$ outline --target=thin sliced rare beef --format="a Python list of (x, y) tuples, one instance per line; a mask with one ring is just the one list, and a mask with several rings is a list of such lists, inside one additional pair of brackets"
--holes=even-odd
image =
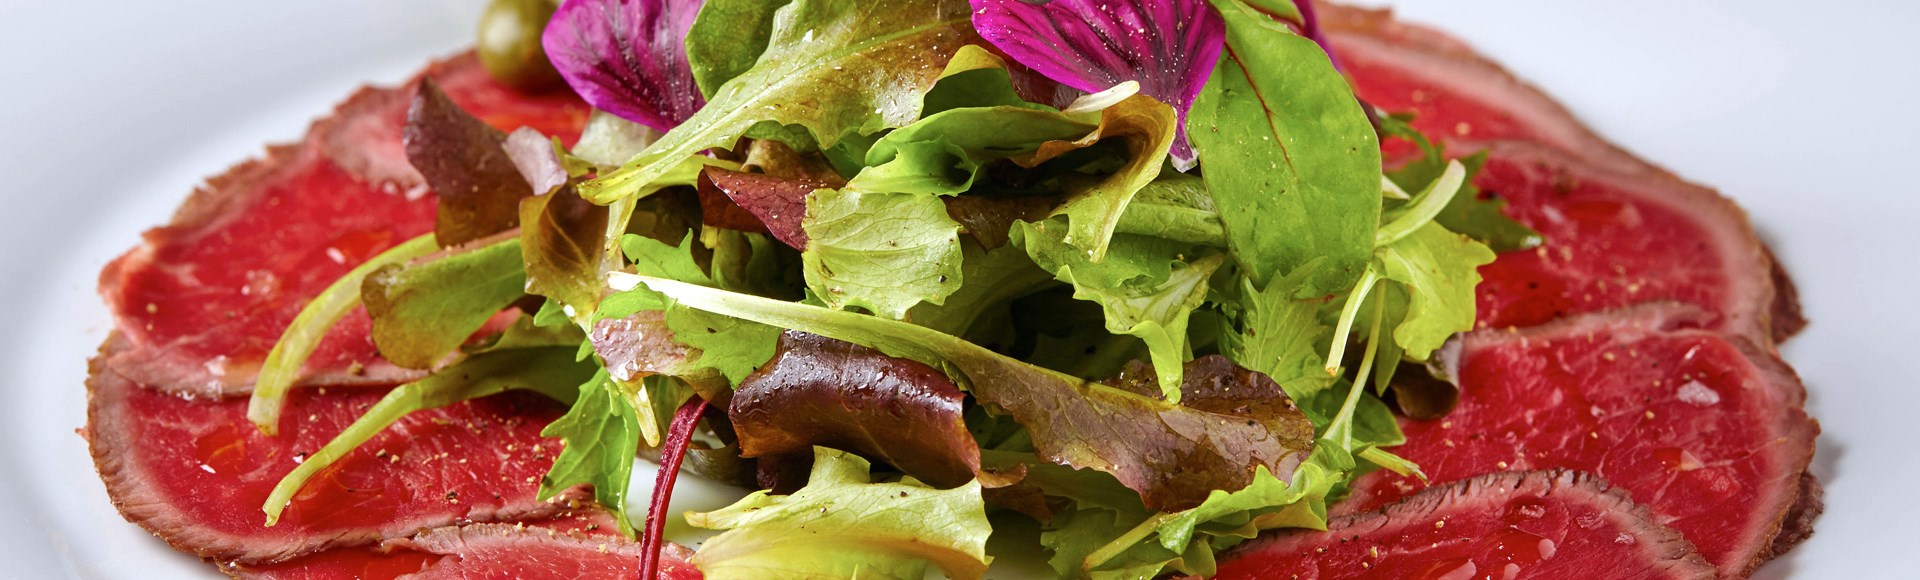
[[(1789, 512), (1802, 497), (1802, 482), (1819, 428), (1802, 410), (1805, 392), (1795, 374), (1774, 356), (1741, 339), (1687, 327), (1696, 317), (1709, 316), (1687, 306), (1667, 304), (1575, 317), (1523, 331), (1488, 329), (1465, 336), (1455, 370), (1461, 393), (1457, 408), (1440, 420), (1402, 422), (1408, 443), (1392, 451), (1418, 464), (1435, 486), (1506, 470), (1565, 469), (1594, 472), (1648, 506), (1659, 521), (1680, 531), (1724, 574), (1743, 575), (1775, 553), (1771, 547)], [(1380, 471), (1356, 481), (1354, 495), (1337, 509), (1348, 512), (1375, 509), (1421, 489), (1419, 481)]]
[(1480, 269), (1484, 282), (1477, 290), (1479, 328), (1529, 327), (1572, 315), (1661, 301), (1676, 301), (1698, 306), (1711, 316), (1697, 322), (1707, 328), (1768, 342), (1773, 291), (1770, 263), (1738, 207), (1709, 190), (1658, 174), (1628, 175), (1601, 170), (1552, 151), (1519, 143), (1498, 144), (1475, 182), (1482, 190), (1509, 200), (1507, 214), (1540, 232), (1547, 242), (1535, 249), (1503, 253), (1495, 262)]
[[(1327, 6), (1322, 21), (1360, 97), (1388, 112), (1415, 112), (1414, 127), (1448, 144), (1456, 155), (1491, 148), (1494, 159), (1475, 183), (1488, 192), (1512, 200), (1510, 214), (1547, 235), (1546, 253), (1555, 254), (1558, 262), (1517, 260), (1509, 256), (1484, 270), (1499, 295), (1482, 297), (1482, 323), (1491, 326), (1524, 326), (1546, 322), (1559, 313), (1576, 313), (1661, 300), (1685, 300), (1721, 315), (1715, 327), (1783, 341), (1805, 325), (1789, 278), (1775, 265), (1739, 209), (1709, 189), (1690, 184), (1600, 138), (1553, 99), (1442, 32), (1393, 20), (1388, 12)], [(1660, 249), (1716, 252), (1676, 263), (1687, 277), (1657, 289), (1637, 280), (1663, 278), (1671, 272), (1658, 261)], [(1634, 209), (1653, 203), (1665, 208), (1651, 225), (1638, 222)], [(1408, 143), (1388, 142), (1390, 160), (1415, 153)], [(1587, 251), (1609, 247), (1626, 255), (1623, 260)], [(1591, 213), (1609, 204), (1620, 204), (1619, 214)]]
[(1218, 579), (1289, 578), (1327, 580), (1344, 578), (1471, 579), (1569, 578), (1712, 579), (1717, 573), (1678, 532), (1658, 522), (1656, 517), (1619, 490), (1592, 476), (1566, 471), (1498, 472), (1422, 492), (1381, 510), (1330, 519), (1327, 532), (1306, 530), (1263, 536), (1220, 556)]
[(537, 485), (559, 451), (559, 443), (539, 436), (540, 430), (564, 410), (538, 395), (511, 393), (410, 414), (314, 478), (293, 500), (278, 524), (267, 528), (261, 508), (271, 488), (310, 452), (318, 449), (384, 395), (382, 389), (307, 389), (292, 395), (279, 437), (266, 437), (245, 420), (246, 399), (196, 400), (139, 385), (103, 364), (124, 341), (115, 337), (95, 362), (89, 384), (89, 421), (85, 432), (98, 470), (121, 514), (183, 551), (221, 561), (272, 562), (336, 546), (361, 545), (412, 534), (421, 529), (470, 522), (544, 517), (585, 496), (570, 492), (551, 502), (535, 501)]
[[(435, 202), (407, 161), (400, 139), (411, 88), (368, 88), (360, 91), (315, 125), (302, 143), (270, 147), (265, 156), (237, 166), (198, 189), (166, 225), (145, 232), (143, 243), (105, 267), (99, 288), (131, 346), (107, 362), (118, 373), (155, 388), (207, 396), (247, 392), (266, 354), (304, 303), (350, 269), (391, 246), (433, 230)], [(572, 140), (583, 123), (587, 109), (571, 96), (524, 97), (494, 84), (471, 54), (430, 66), (427, 71), (455, 101), (484, 120), (508, 130), (525, 125)], [(303, 382), (310, 384), (390, 384), (413, 374), (380, 360), (369, 337), (369, 319), (358, 309), (336, 326), (308, 361)]]
[[(513, 523), (473, 524), (427, 530), (415, 536), (387, 542), (380, 546), (335, 549), (280, 563), (257, 566), (232, 566), (227, 571), (236, 577), (257, 580), (384, 580), (400, 578), (518, 579), (523, 578), (628, 578), (638, 574), (638, 544), (616, 532), (609, 517), (595, 510), (572, 513), (555, 519)], [(662, 551), (660, 579), (687, 580), (702, 578), (700, 572), (688, 561), (692, 551), (671, 542)]]

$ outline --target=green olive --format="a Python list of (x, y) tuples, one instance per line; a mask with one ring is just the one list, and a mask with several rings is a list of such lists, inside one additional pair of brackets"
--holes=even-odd
[(529, 92), (556, 87), (561, 79), (545, 53), (541, 40), (542, 34), (555, 9), (555, 4), (550, 0), (492, 0), (481, 17), (478, 32), (477, 52), (482, 63), (495, 79), (510, 87)]

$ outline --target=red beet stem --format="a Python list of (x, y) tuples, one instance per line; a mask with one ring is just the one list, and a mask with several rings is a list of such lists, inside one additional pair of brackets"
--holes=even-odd
[(642, 554), (639, 578), (646, 579), (658, 578), (660, 552), (664, 542), (663, 537), (666, 513), (676, 479), (694, 430), (702, 414), (707, 407), (707, 401), (695, 394), (675, 412), (661, 449), (661, 459), (653, 493), (640, 538)]

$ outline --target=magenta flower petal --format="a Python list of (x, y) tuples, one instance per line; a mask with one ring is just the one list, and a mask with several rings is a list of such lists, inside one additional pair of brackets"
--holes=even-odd
[(1092, 93), (1129, 80), (1140, 82), (1142, 93), (1172, 105), (1181, 117), (1181, 127), (1171, 152), (1177, 165), (1186, 170), (1195, 160), (1184, 129), (1186, 114), (1213, 69), (1224, 42), (1224, 22), (1205, 0), (1057, 0), (1039, 5), (1020, 0), (972, 0), (974, 26), (983, 37), (1015, 61), (1065, 85)]
[(699, 109), (705, 102), (692, 75), (685, 48), (685, 39), (703, 0), (565, 0), (556, 10), (542, 37), (544, 48), (560, 74), (579, 95), (594, 107), (663, 132), (673, 129)]

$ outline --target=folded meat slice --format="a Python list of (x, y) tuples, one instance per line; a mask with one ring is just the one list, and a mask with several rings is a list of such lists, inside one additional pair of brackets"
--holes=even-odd
[[(303, 142), (271, 147), (263, 157), (240, 164), (197, 190), (175, 214), (171, 223), (145, 232), (143, 243), (108, 265), (101, 275), (100, 290), (130, 346), (107, 362), (116, 372), (152, 387), (199, 395), (246, 393), (262, 360), (288, 324), (307, 301), (353, 267), (393, 245), (432, 230), (436, 203), (408, 163), (400, 139), (411, 91), (406, 88), (366, 88), (351, 97), (330, 116), (315, 123)], [(526, 98), (493, 83), (471, 54), (432, 65), (426, 70), (454, 100), (481, 118), (509, 130), (525, 125), (572, 140), (583, 123), (587, 108), (569, 94)], [(369, 319), (357, 309), (329, 334), (308, 362), (303, 382), (310, 384), (391, 384), (414, 374), (380, 360), (369, 337)]]
[(185, 552), (220, 561), (273, 562), (336, 546), (361, 545), (414, 534), (417, 530), (460, 523), (543, 517), (562, 510), (585, 495), (570, 492), (549, 503), (534, 499), (540, 477), (547, 472), (561, 444), (538, 436), (541, 429), (564, 411), (559, 405), (535, 395), (511, 393), (410, 414), (314, 478), (293, 500), (277, 526), (265, 527), (261, 508), (271, 488), (308, 453), (318, 449), (384, 395), (381, 389), (310, 389), (293, 394), (279, 437), (262, 436), (245, 418), (246, 399), (195, 400), (139, 385), (102, 364), (126, 343), (116, 335), (95, 361), (90, 381), (87, 437), (97, 468), (120, 514)]
[(1647, 509), (1595, 477), (1568, 471), (1499, 472), (1429, 490), (1378, 511), (1330, 519), (1327, 532), (1304, 530), (1263, 536), (1220, 556), (1217, 579), (1294, 578), (1303, 579), (1378, 578), (1466, 579), (1471, 578), (1580, 578), (1585, 577), (1702, 579), (1715, 578), (1715, 571), (1678, 532), (1660, 523)]
[[(611, 518), (599, 511), (589, 509), (546, 520), (513, 523), (473, 524), (429, 530), (411, 538), (389, 541), (381, 546), (335, 549), (279, 563), (255, 566), (229, 566), (226, 571), (237, 578), (260, 580), (382, 580), (398, 578), (617, 578), (637, 575), (637, 544), (614, 531)], [(670, 542), (663, 548), (661, 578), (667, 580), (689, 580), (703, 577), (689, 561), (692, 551)]]
[[(1772, 544), (1790, 510), (1801, 497), (1801, 479), (1811, 457), (1818, 426), (1802, 410), (1805, 393), (1796, 375), (1773, 355), (1740, 338), (1685, 327), (1706, 314), (1683, 305), (1662, 304), (1605, 314), (1584, 315), (1521, 331), (1489, 328), (1466, 336), (1454, 371), (1461, 391), (1458, 407), (1444, 419), (1402, 422), (1408, 442), (1393, 451), (1417, 463), (1435, 485), (1505, 470), (1564, 469), (1594, 472), (1650, 507), (1657, 520), (1680, 531), (1724, 574), (1743, 575), (1774, 554)], [(1391, 503), (1422, 487), (1419, 481), (1379, 471), (1356, 482), (1353, 496), (1338, 508), (1344, 511), (1368, 510)]]
[[(1513, 200), (1511, 214), (1546, 234), (1548, 253), (1562, 253), (1562, 264), (1508, 264), (1489, 267), (1510, 278), (1494, 305), (1503, 305), (1508, 316), (1481, 316), (1489, 325), (1533, 325), (1554, 318), (1553, 314), (1595, 311), (1609, 307), (1667, 299), (1686, 300), (1722, 315), (1723, 329), (1784, 341), (1805, 326), (1791, 281), (1755, 235), (1743, 212), (1713, 191), (1685, 181), (1601, 138), (1550, 97), (1443, 32), (1394, 20), (1389, 12), (1324, 5), (1322, 21), (1360, 97), (1390, 112), (1415, 112), (1414, 126), (1462, 154), (1491, 148), (1493, 166), (1476, 181), (1482, 188)], [(1630, 264), (1604, 263), (1605, 254), (1583, 253), (1585, 249), (1635, 241), (1640, 246), (1718, 252), (1676, 263), (1698, 274), (1701, 267), (1724, 269), (1718, 280), (1687, 280), (1694, 290), (1715, 296), (1688, 297), (1669, 292), (1629, 292), (1618, 280), (1656, 278), (1666, 275), (1664, 268), (1633, 269)], [(1553, 231), (1555, 214), (1575, 215), (1595, 195), (1628, 205), (1662, 204), (1668, 211), (1666, 225), (1646, 228), (1625, 218), (1611, 222), (1594, 215), (1574, 231)], [(1405, 142), (1390, 142), (1389, 159), (1404, 159), (1415, 151)], [(1627, 256), (1655, 267), (1661, 255)], [(1518, 288), (1537, 281), (1540, 288)], [(1534, 168), (1514, 172), (1514, 165)]]

